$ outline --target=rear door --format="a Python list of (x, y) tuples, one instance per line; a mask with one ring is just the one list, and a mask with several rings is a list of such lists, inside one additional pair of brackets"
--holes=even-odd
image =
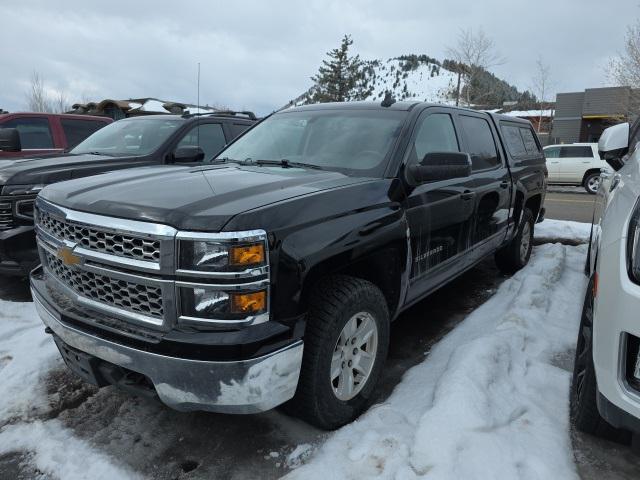
[(590, 145), (567, 145), (560, 148), (560, 176), (561, 182), (581, 184), (585, 173), (590, 168), (593, 161), (593, 153)]
[(83, 141), (93, 133), (107, 125), (108, 123), (95, 120), (67, 118), (62, 117), (59, 120), (65, 139), (65, 148), (69, 150), (73, 148)]
[(466, 112), (459, 114), (459, 123), (461, 127), (464, 149), (472, 158), (472, 178), (475, 195), (474, 215), (471, 224), (471, 242), (474, 248), (474, 258), (480, 257), (494, 250), (502, 243), (506, 237), (508, 225), (512, 185), (505, 158), (499, 147), (498, 135), (494, 125), (486, 115)]
[[(474, 195), (471, 177), (466, 177), (418, 184), (408, 177), (409, 191), (405, 207), (409, 229), (412, 257), (410, 283), (406, 301), (410, 302), (422, 296), (440, 285), (463, 268), (470, 246), (470, 230), (474, 212)], [(427, 153), (434, 152), (461, 151), (462, 143), (457, 129), (455, 111), (439, 108), (428, 108), (418, 117), (405, 157), (404, 164), (408, 167), (421, 161)]]

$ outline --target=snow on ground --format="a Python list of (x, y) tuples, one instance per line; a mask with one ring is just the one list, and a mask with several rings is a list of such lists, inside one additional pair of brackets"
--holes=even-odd
[(44, 379), (48, 371), (64, 365), (51, 338), (45, 331), (32, 302), (0, 301), (0, 454), (19, 451), (29, 451), (37, 468), (47, 478), (52, 475), (56, 478), (67, 480), (93, 479), (138, 478), (132, 474), (128, 474), (107, 457), (81, 440), (75, 438), (70, 430), (66, 429), (56, 420), (37, 420), (50, 410)]
[[(386, 478), (411, 479), (429, 474), (427, 478), (576, 478), (568, 432), (568, 373), (553, 364), (574, 347), (581, 300), (574, 293), (583, 289), (586, 282), (581, 272), (586, 248), (547, 243), (535, 248), (530, 265), (503, 283), (495, 295), (475, 311), (431, 350), (423, 363), (409, 370), (387, 401), (372, 408), (357, 421), (333, 434), (323, 445), (301, 444), (282, 461), (294, 469), (290, 478)], [(0, 301), (0, 455), (10, 452), (26, 452), (28, 460), (48, 478), (77, 479), (137, 478), (137, 474), (120, 463), (116, 447), (120, 445), (135, 450), (133, 464), (144, 464), (147, 443), (165, 438), (169, 450), (174, 433), (164, 428), (178, 415), (156, 404), (141, 409), (133, 399), (123, 403), (121, 397), (102, 390), (74, 410), (61, 412), (59, 419), (47, 419), (53, 399), (46, 391), (45, 376), (64, 366), (50, 337), (46, 335), (32, 303)], [(547, 220), (536, 226), (536, 238), (588, 239), (588, 224)], [(81, 427), (91, 411), (98, 409), (97, 418), (109, 414), (113, 427), (80, 437)]]
[(586, 243), (590, 240), (591, 224), (587, 223), (549, 219), (545, 219), (544, 221), (535, 225), (534, 232), (535, 238), (538, 243), (552, 241), (573, 241), (577, 243)]
[(45, 372), (54, 365), (61, 363), (57, 350), (49, 335), (45, 334), (44, 327), (31, 302), (12, 302), (0, 300), (0, 382), (2, 393), (0, 397), (0, 426), (9, 417), (22, 416), (34, 410), (46, 407), (41, 380)]
[(568, 404), (569, 374), (553, 363), (573, 348), (580, 315), (580, 299), (575, 293), (584, 290), (586, 281), (582, 269), (586, 246), (573, 247), (557, 244), (546, 244), (535, 248), (529, 265), (502, 284), (495, 296), (471, 314), (433, 349), (423, 363), (409, 370), (387, 401), (372, 408), (357, 421), (344, 427), (327, 440), (309, 462), (289, 475), (288, 479), (367, 478), (390, 479), (452, 479), (577, 478), (569, 435)]

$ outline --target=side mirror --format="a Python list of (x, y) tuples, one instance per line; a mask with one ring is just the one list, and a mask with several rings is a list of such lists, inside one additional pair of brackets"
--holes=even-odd
[(200, 147), (196, 146), (184, 146), (176, 149), (173, 154), (173, 161), (176, 163), (184, 163), (202, 161), (204, 158), (204, 151)]
[(419, 183), (457, 178), (463, 178), (471, 175), (472, 165), (471, 159), (468, 153), (454, 152), (432, 152), (425, 155), (420, 164), (409, 167), (409, 172), (415, 181)]
[(616, 171), (624, 166), (624, 162), (623, 158), (629, 150), (629, 139), (630, 127), (629, 123), (623, 123), (608, 128), (604, 131), (598, 143), (598, 149), (601, 157)]
[(21, 142), (19, 133), (17, 129), (13, 128), (0, 128), (0, 150), (4, 151), (13, 152), (17, 152), (21, 151)]

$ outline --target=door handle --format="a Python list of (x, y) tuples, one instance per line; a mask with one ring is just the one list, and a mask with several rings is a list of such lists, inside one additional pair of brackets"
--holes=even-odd
[(463, 200), (469, 200), (473, 198), (474, 194), (472, 191), (466, 190), (464, 192), (460, 194), (460, 198)]
[(509, 182), (507, 181), (503, 181), (500, 183), (500, 187), (504, 189), (508, 188), (509, 184)]

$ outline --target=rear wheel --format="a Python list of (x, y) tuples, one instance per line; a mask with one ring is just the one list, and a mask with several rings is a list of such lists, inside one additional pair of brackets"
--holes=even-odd
[(321, 281), (312, 294), (306, 328), (303, 360), (297, 392), (287, 406), (288, 411), (323, 429), (335, 429), (355, 419), (373, 401), (376, 387), (386, 358), (389, 340), (389, 315), (385, 297), (377, 287), (368, 281), (348, 276), (332, 276)]
[(629, 433), (623, 430), (617, 429), (606, 422), (601, 416), (597, 407), (597, 385), (593, 361), (592, 336), (593, 330), (594, 278), (592, 275), (585, 296), (577, 342), (570, 394), (570, 415), (572, 422), (579, 431), (621, 442), (629, 442)]
[(508, 274), (514, 273), (524, 267), (528, 262), (532, 251), (534, 227), (534, 216), (530, 209), (525, 208), (517, 233), (510, 243), (496, 252), (495, 257), (496, 264), (501, 271)]
[(590, 173), (585, 179), (583, 185), (586, 191), (591, 194), (596, 194), (600, 184), (600, 173)]

